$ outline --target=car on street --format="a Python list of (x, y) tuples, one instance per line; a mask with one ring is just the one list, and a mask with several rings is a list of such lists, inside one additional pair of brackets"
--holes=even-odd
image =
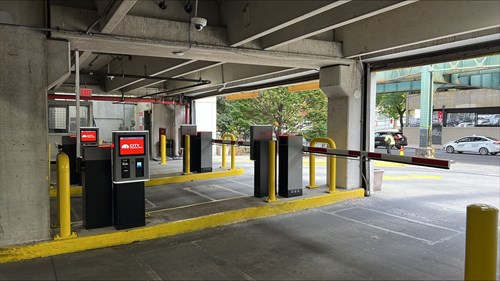
[(401, 146), (407, 146), (408, 144), (407, 137), (402, 134), (401, 131), (397, 130), (382, 130), (375, 132), (375, 149), (379, 146), (385, 146), (385, 136), (390, 133), (393, 137), (395, 141), (395, 147), (400, 150)]
[(452, 153), (456, 152), (460, 153), (467, 152), (478, 153), (482, 155), (489, 155), (487, 154), (496, 155), (500, 150), (500, 140), (492, 137), (480, 136), (466, 136), (450, 142), (444, 144), (443, 149), (448, 153)]

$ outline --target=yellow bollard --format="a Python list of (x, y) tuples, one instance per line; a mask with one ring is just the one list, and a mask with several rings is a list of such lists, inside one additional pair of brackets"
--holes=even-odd
[(161, 164), (167, 164), (166, 157), (166, 137), (165, 135), (161, 135)]
[[(231, 166), (230, 170), (235, 170), (235, 144), (231, 144)], [(222, 144), (222, 163), (221, 168), (226, 168), (226, 145), (224, 144)], [(226, 138), (230, 138), (231, 141), (235, 141), (236, 140), (233, 134), (227, 133), (226, 133), (222, 136), (222, 140), (225, 140)]]
[[(329, 188), (328, 193), (332, 193), (336, 192), (336, 156), (329, 156), (328, 159), (330, 168), (328, 172), (329, 178), (329, 184), (328, 182)], [(315, 188), (319, 187), (315, 183), (315, 156), (311, 153), (309, 157), (310, 175), (310, 185), (306, 188)], [(309, 143), (312, 148), (316, 143), (327, 143), (329, 148), (337, 148), (333, 140), (329, 138), (315, 138)]]
[(191, 174), (190, 169), (190, 135), (185, 135), (185, 146), (184, 150), (185, 166), (185, 170), (184, 174)]
[(268, 199), (265, 201), (269, 203), (277, 201), (276, 196), (276, 189), (275, 185), (276, 173), (276, 159), (276, 142), (274, 141), (269, 141), (269, 154), (268, 165), (269, 165), (268, 172)]
[(309, 156), (309, 164), (310, 182), (308, 186), (305, 186), (310, 189), (317, 188), (318, 186), (315, 182), (315, 155), (311, 153)]
[(230, 170), (234, 170), (236, 169), (235, 166), (235, 161), (236, 151), (236, 147), (233, 143), (231, 146), (231, 166)]
[(404, 156), (404, 146), (401, 145), (400, 148), (400, 156)]
[(63, 239), (67, 238), (76, 237), (76, 234), (71, 232), (70, 204), (70, 168), (69, 157), (63, 152), (59, 152), (57, 156), (57, 189), (58, 211), (58, 221), (60, 228), (60, 234), (56, 235), (55, 239)]
[(465, 280), (496, 280), (497, 255), (498, 239), (498, 209), (492, 206), (484, 204), (473, 204), (467, 206), (466, 225), (466, 238), (465, 261)]
[(226, 145), (224, 144), (222, 144), (222, 159), (221, 168), (226, 168)]

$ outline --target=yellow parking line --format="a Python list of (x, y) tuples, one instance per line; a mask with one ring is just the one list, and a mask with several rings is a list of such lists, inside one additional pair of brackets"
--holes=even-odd
[(441, 180), (442, 178), (442, 176), (434, 175), (416, 175), (398, 176), (392, 176), (384, 175), (383, 178), (385, 180), (405, 180), (420, 179), (424, 179)]

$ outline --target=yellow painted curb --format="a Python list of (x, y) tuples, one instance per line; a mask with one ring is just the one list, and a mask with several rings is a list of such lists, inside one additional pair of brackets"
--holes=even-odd
[(236, 176), (244, 174), (244, 169), (240, 168), (239, 169), (231, 170), (218, 171), (207, 173), (203, 173), (184, 175), (173, 176), (167, 177), (157, 178), (153, 178), (144, 183), (146, 187), (150, 186), (154, 186), (191, 181), (211, 179), (225, 177)]
[(319, 207), (345, 200), (364, 197), (364, 189), (356, 189), (352, 190), (340, 191), (335, 193), (306, 198), (290, 201), (280, 201), (259, 206), (213, 214), (196, 218), (189, 219), (162, 224), (137, 228), (109, 233), (90, 236), (78, 237), (73, 239), (59, 240), (44, 242), (28, 245), (0, 249), (0, 263), (10, 262), (77, 252), (127, 244), (139, 241), (143, 241), (176, 235), (255, 219), (264, 218), (306, 209)]
[[(240, 168), (238, 169), (232, 170), (218, 171), (207, 173), (194, 174), (173, 176), (167, 177), (158, 178), (154, 178), (149, 181), (145, 182), (146, 187), (150, 186), (154, 186), (191, 181), (211, 179), (225, 177), (236, 176), (244, 174), (244, 169)], [(82, 195), (82, 186), (72, 186), (70, 189), (70, 195)], [(50, 197), (53, 198), (57, 197), (57, 189), (51, 187), (49, 193), (50, 191)]]

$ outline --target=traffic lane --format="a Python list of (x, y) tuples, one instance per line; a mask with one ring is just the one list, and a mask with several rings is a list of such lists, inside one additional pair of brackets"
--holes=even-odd
[[(500, 166), (500, 154), (494, 155), (484, 155), (469, 153), (461, 153), (463, 154), (455, 153), (447, 153), (446, 151), (439, 149), (435, 149), (436, 158), (442, 159), (446, 159), (455, 161), (456, 163), (473, 164), (491, 166)], [(416, 150), (415, 148), (404, 148), (404, 156), (415, 156)], [(378, 148), (374, 150), (379, 153), (386, 153), (386, 149)], [(400, 151), (397, 149), (392, 149), (392, 155), (399, 155)]]

